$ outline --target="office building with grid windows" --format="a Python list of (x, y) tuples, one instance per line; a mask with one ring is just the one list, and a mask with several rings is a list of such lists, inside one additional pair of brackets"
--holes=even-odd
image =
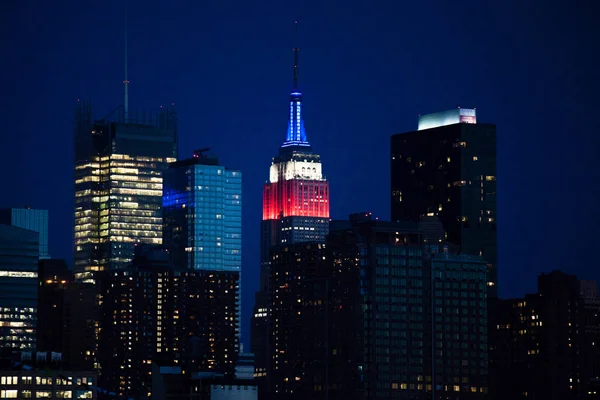
[(176, 159), (177, 145), (177, 120), (174, 108), (161, 108), (157, 114), (124, 115), (121, 111), (97, 121), (92, 120), (92, 109), (90, 103), (80, 102), (76, 109), (75, 155), (74, 270), (78, 279), (84, 281), (93, 281), (93, 271), (124, 268), (132, 261), (136, 244), (162, 244), (162, 171)]

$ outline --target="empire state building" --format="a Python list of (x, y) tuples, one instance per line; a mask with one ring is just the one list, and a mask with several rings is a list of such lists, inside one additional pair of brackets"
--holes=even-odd
[(271, 246), (307, 242), (324, 241), (329, 229), (330, 204), (329, 199), (329, 184), (323, 175), (320, 155), (314, 152), (308, 141), (304, 125), (302, 94), (298, 87), (298, 48), (294, 48), (294, 83), (289, 102), (289, 119), (286, 139), (280, 147), (278, 153), (272, 160), (269, 173), (269, 179), (263, 186), (263, 217), (261, 222), (260, 277), (260, 290), (256, 295), (255, 309), (252, 320), (252, 350), (256, 357), (256, 378), (264, 377), (268, 369), (266, 357), (268, 350), (269, 273), (269, 254)]

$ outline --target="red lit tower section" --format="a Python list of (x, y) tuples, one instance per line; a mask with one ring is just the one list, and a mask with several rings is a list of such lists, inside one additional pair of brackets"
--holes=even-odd
[(266, 183), (264, 187), (263, 198), (263, 220), (270, 220), (281, 219), (287, 217), (308, 217), (329, 218), (329, 183), (325, 180), (313, 180), (298, 178), (293, 179)]

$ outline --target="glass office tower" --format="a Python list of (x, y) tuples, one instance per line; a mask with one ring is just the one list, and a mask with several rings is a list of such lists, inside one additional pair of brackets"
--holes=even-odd
[(37, 232), (39, 233), (39, 259), (50, 259), (48, 243), (48, 210), (34, 209), (27, 207), (25, 208), (12, 208), (0, 210), (0, 223), (22, 228)]
[(162, 172), (170, 162), (175, 161), (177, 148), (176, 115), (174, 108), (163, 108), (155, 115), (137, 114), (110, 116), (93, 123), (91, 115), (91, 106), (87, 103), (79, 103), (76, 114), (75, 157), (75, 221), (74, 225), (75, 249), (74, 269), (79, 279), (90, 280), (92, 271), (124, 268), (132, 261), (136, 244), (162, 244)]
[(229, 271), (238, 273), (238, 289), (227, 294), (236, 297), (238, 319), (237, 334), (239, 341), (239, 324), (241, 280), (242, 234), (242, 172), (219, 165), (217, 157), (204, 154), (210, 149), (196, 150), (193, 158), (172, 163), (165, 172), (165, 186), (163, 199), (164, 217), (164, 245), (169, 250), (174, 268), (207, 271)]
[(37, 296), (39, 245), (39, 233), (10, 225), (0, 224), (0, 348), (8, 348), (16, 350), (35, 350), (36, 328)]

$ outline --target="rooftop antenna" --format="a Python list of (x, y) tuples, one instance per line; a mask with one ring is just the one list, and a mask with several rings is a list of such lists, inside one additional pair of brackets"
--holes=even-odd
[(298, 21), (295, 21), (295, 37), (294, 58), (294, 89), (297, 90), (298, 88), (298, 54), (299, 50), (298, 45)]
[(129, 117), (128, 91), (129, 80), (128, 79), (128, 61), (127, 30), (128, 32), (127, 25), (127, 0), (125, 0), (125, 42), (124, 65), (124, 72), (125, 78), (123, 82), (124, 86), (124, 119), (127, 124)]

